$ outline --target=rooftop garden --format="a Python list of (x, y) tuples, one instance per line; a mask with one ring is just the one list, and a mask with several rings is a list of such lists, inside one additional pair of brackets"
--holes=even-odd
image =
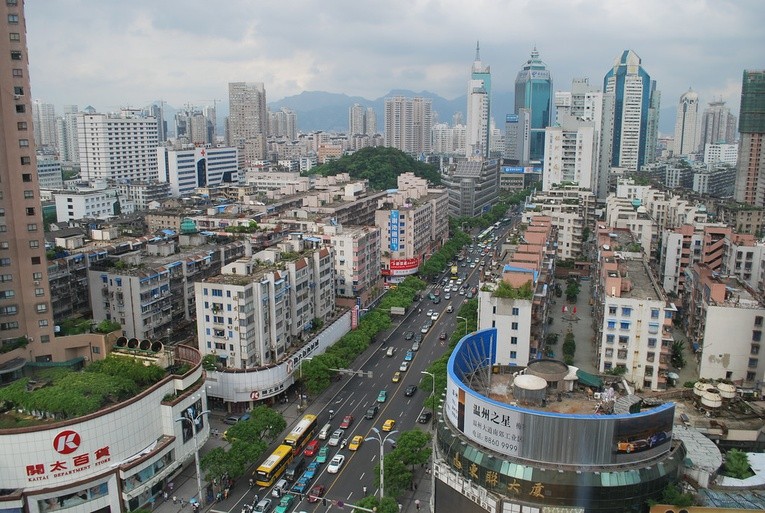
[(519, 299), (532, 300), (534, 291), (533, 293), (532, 281), (530, 280), (519, 287), (514, 287), (500, 280), (493, 289), (488, 285), (483, 285), (482, 290), (488, 291), (492, 291), (492, 296), (501, 298), (514, 299)]
[(155, 365), (146, 365), (135, 359), (110, 355), (106, 359), (94, 362), (81, 371), (58, 368), (41, 369), (34, 377), (26, 377), (16, 381), (5, 387), (0, 389), (0, 429), (23, 427), (49, 421), (59, 421), (83, 416), (128, 399), (161, 380), (166, 374), (165, 369)]

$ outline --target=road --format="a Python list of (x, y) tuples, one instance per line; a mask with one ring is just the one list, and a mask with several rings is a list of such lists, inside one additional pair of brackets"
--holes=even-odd
[[(396, 420), (395, 429), (401, 432), (417, 427), (429, 429), (416, 422), (426, 398), (425, 392), (418, 389), (412, 397), (405, 397), (404, 391), (408, 385), (419, 385), (422, 380), (431, 378), (420, 373), (447, 350), (447, 341), (438, 340), (443, 331), (449, 337), (456, 329), (465, 330), (465, 323), (457, 318), (457, 312), (466, 297), (453, 290), (450, 299), (434, 304), (428, 298), (428, 293), (437, 291), (444, 297), (443, 286), (440, 280), (437, 285), (429, 285), (419, 306), (415, 303), (402, 323), (379, 346), (357, 370), (373, 373), (371, 378), (357, 376), (349, 379), (343, 387), (319, 414), (319, 428), (329, 421), (335, 430), (345, 415), (353, 415), (354, 422), (344, 435), (348, 441), (358, 434), (366, 438), (374, 435), (372, 428), (380, 430), (387, 419)], [(375, 484), (374, 469), (379, 460), (380, 447), (378, 441), (366, 441), (356, 452), (338, 446), (330, 448), (330, 459), (337, 453), (345, 454), (346, 459), (338, 474), (329, 474), (325, 463), (311, 485), (322, 484), (326, 489), (327, 505), (302, 501), (294, 503), (290, 511), (327, 512), (333, 508), (332, 501), (355, 502), (362, 498), (364, 486), (369, 494), (380, 494)], [(398, 371), (407, 350), (411, 348), (413, 340), (404, 340), (405, 331), (420, 333), (430, 308), (439, 315), (423, 338), (419, 349), (398, 383), (392, 383), (392, 375)], [(228, 511), (239, 513), (245, 504), (252, 504), (256, 492), (262, 498), (271, 495), (271, 489), (250, 490), (233, 505), (227, 501)], [(478, 286), (479, 266), (472, 268), (467, 265), (459, 267), (459, 275), (467, 274), (464, 284), (468, 290)], [(387, 390), (387, 399), (374, 419), (368, 420), (363, 416), (368, 408), (376, 403), (380, 390)], [(504, 225), (499, 228), (500, 242), (513, 225)], [(386, 350), (391, 346), (397, 348), (394, 357), (386, 357)], [(330, 422), (328, 412), (334, 410), (334, 417)], [(455, 309), (453, 313), (445, 312), (450, 305)], [(491, 260), (493, 252), (481, 258)], [(385, 453), (391, 450), (390, 444), (385, 444)], [(278, 503), (278, 499), (273, 499), (272, 508)], [(467, 256), (473, 258), (479, 253), (475, 252)]]

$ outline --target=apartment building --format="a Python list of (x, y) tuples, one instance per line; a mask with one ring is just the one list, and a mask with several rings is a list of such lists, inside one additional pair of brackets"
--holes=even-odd
[(706, 223), (708, 224), (685, 224), (673, 230), (665, 230), (662, 234), (661, 252), (659, 256), (661, 279), (662, 285), (665, 292), (680, 295), (684, 292), (684, 286), (688, 270), (696, 263), (705, 263), (715, 271), (719, 271), (723, 264), (724, 247), (733, 235), (731, 228), (723, 224)]
[(83, 184), (79, 188), (56, 191), (53, 195), (56, 206), (56, 214), (58, 222), (64, 222), (83, 219), (107, 219), (124, 214), (129, 214), (135, 212), (135, 204), (125, 196), (120, 194), (116, 187), (108, 187), (104, 182), (93, 182), (89, 185)]
[[(379, 226), (357, 226), (325, 225), (322, 230), (323, 234), (314, 237), (320, 237), (332, 246), (334, 258), (336, 302), (338, 306), (351, 308), (357, 305), (364, 308), (382, 292), (381, 269), (381, 231)], [(309, 241), (314, 236), (308, 236)]]
[(606, 201), (606, 226), (626, 229), (633, 233), (636, 240), (631, 245), (638, 244), (643, 252), (651, 258), (658, 244), (659, 229), (657, 225), (648, 213), (646, 207), (638, 200), (629, 200), (609, 195)]

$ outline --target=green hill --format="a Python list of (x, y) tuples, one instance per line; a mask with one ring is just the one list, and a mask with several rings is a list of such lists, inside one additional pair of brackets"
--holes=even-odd
[(349, 173), (351, 178), (368, 180), (371, 188), (378, 190), (392, 189), (397, 187), (397, 177), (406, 172), (412, 172), (417, 176), (429, 180), (434, 186), (441, 183), (440, 174), (436, 166), (417, 161), (408, 155), (394, 148), (386, 147), (370, 147), (359, 150), (350, 155), (344, 156), (339, 159), (309, 170), (308, 174), (316, 174), (324, 176), (330, 176), (342, 173)]

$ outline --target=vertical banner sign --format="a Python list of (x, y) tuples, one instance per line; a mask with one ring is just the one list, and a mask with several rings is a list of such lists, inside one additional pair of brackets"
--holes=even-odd
[(399, 247), (399, 210), (391, 210), (390, 215), (390, 251), (398, 251)]

